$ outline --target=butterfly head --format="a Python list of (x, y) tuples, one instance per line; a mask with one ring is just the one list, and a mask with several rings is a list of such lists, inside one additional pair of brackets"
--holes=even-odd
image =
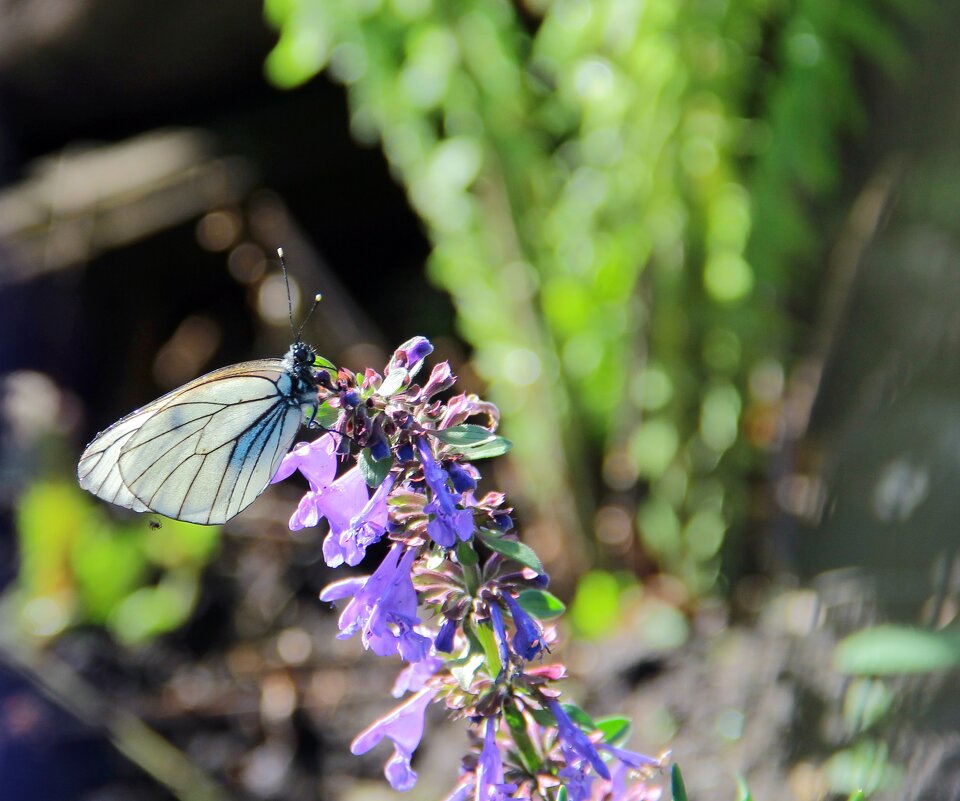
[(298, 373), (304, 370), (312, 370), (316, 357), (316, 352), (312, 347), (301, 341), (297, 341), (292, 344), (288, 352), (287, 356), (291, 363), (292, 368)]

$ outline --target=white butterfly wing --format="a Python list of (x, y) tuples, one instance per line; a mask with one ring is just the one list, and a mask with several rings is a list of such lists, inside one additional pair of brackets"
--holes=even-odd
[(88, 447), (80, 461), (80, 484), (104, 499), (139, 511), (150, 510), (173, 518), (203, 524), (222, 523), (239, 513), (265, 489), (294, 438), (304, 416), (300, 406), (290, 402), (291, 378), (280, 359), (265, 359), (224, 368), (203, 376), (127, 417), (97, 437)]
[(126, 486), (120, 474), (118, 462), (122, 447), (162, 405), (166, 398), (162, 398), (147, 406), (134, 412), (99, 434), (86, 448), (78, 464), (78, 479), (81, 487), (107, 501), (140, 512), (149, 510)]

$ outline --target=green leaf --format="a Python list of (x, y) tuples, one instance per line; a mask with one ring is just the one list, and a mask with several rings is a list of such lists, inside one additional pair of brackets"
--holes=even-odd
[(597, 729), (597, 725), (589, 715), (581, 708), (577, 705), (572, 703), (563, 703), (561, 705), (573, 721), (580, 725), (584, 730), (591, 731)]
[(445, 429), (434, 430), (428, 432), (449, 446), (453, 451), (464, 455), (471, 459), (489, 458), (501, 455), (509, 451), (512, 446), (511, 442), (481, 426), (473, 424), (464, 424)]
[(851, 675), (880, 675), (922, 673), (960, 666), (960, 633), (952, 631), (933, 631), (890, 625), (881, 625), (862, 630), (846, 637), (838, 644), (834, 652), (834, 665), (839, 672)]
[(369, 449), (366, 448), (362, 450), (358, 459), (358, 466), (363, 477), (367, 484), (372, 488), (378, 487), (386, 477), (390, 470), (393, 463), (392, 457), (383, 459), (378, 461), (373, 459)]
[(331, 370), (337, 372), (337, 367), (329, 360), (322, 356), (317, 355), (314, 360), (313, 367), (318, 368)]
[(610, 716), (596, 720), (596, 727), (604, 734), (604, 741), (612, 745), (616, 745), (625, 741), (628, 737), (631, 731), (632, 723), (630, 719), (624, 716)]
[(475, 682), (477, 673), (485, 665), (485, 659), (481, 649), (474, 652), (464, 659), (456, 661), (450, 669), (451, 674), (456, 680), (463, 691), (470, 691)]
[(486, 428), (473, 424), (462, 424), (448, 428), (432, 430), (428, 432), (446, 444), (461, 447), (472, 447), (487, 441), (496, 435)]
[(324, 403), (319, 406), (316, 414), (313, 419), (314, 423), (325, 429), (330, 429), (336, 422), (339, 416), (341, 410), (330, 407), (328, 403)]
[(459, 563), (464, 566), (471, 567), (478, 564), (479, 558), (469, 542), (462, 542), (458, 544), (456, 552)]
[(494, 632), (491, 624), (487, 623), (480, 623), (475, 626), (474, 632), (483, 650), (487, 663), (489, 674), (494, 677), (499, 675), (503, 668)]
[(542, 564), (534, 551), (528, 546), (517, 541), (495, 536), (485, 530), (481, 530), (478, 535), (482, 541), (488, 548), (529, 568), (540, 574), (545, 573)]
[(391, 371), (384, 379), (376, 393), (384, 397), (389, 397), (403, 389), (408, 379), (409, 375), (406, 369), (398, 367), (394, 367)]
[(557, 597), (546, 591), (537, 589), (528, 589), (521, 592), (516, 599), (518, 603), (527, 613), (540, 620), (548, 620), (562, 615), (565, 610), (565, 606)]
[(568, 793), (566, 785), (561, 785), (557, 793), (556, 801), (568, 801)]
[(852, 792), (848, 798), (848, 801), (863, 801), (866, 797), (862, 788)]
[(674, 764), (671, 770), (671, 790), (674, 801), (688, 801), (687, 795), (679, 766)]
[(508, 697), (503, 704), (502, 710), (522, 763), (527, 772), (531, 775), (535, 775), (540, 771), (541, 761), (527, 733), (526, 722), (523, 716), (512, 699)]
[(735, 775), (736, 789), (735, 801), (752, 801), (752, 795), (744, 778), (739, 775)]

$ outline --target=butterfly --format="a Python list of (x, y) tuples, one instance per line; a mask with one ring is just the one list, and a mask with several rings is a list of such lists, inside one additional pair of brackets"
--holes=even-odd
[[(256, 499), (271, 481), (307, 414), (312, 425), (318, 411), (317, 380), (313, 369), (318, 358), (314, 349), (299, 340), (302, 324), (285, 357), (255, 360), (221, 368), (196, 379), (134, 411), (97, 435), (86, 447), (78, 463), (79, 485), (102, 499), (138, 512), (151, 511), (171, 518), (201, 524), (221, 524), (240, 513)], [(286, 280), (282, 249), (278, 251)], [(292, 306), (288, 289), (288, 306), (292, 320)]]

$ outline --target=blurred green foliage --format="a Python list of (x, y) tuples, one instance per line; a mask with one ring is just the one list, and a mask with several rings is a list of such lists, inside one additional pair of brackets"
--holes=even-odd
[(939, 630), (931, 630), (885, 624), (864, 628), (845, 637), (835, 648), (833, 658), (834, 666), (839, 672), (854, 676), (884, 676), (902, 674), (914, 674), (953, 669), (960, 665), (960, 631), (955, 627)]
[(883, 743), (865, 739), (851, 748), (839, 752), (830, 757), (825, 766), (825, 771), (830, 790), (834, 793), (850, 794), (854, 797), (859, 791), (862, 799), (881, 790), (888, 790), (899, 787), (903, 781), (903, 769), (889, 761), (888, 747)]
[(159, 528), (152, 528), (143, 516), (130, 523), (114, 523), (99, 504), (73, 484), (49, 482), (32, 485), (21, 500), (16, 522), (21, 552), (21, 567), (12, 596), (22, 626), (31, 634), (41, 638), (56, 636), (68, 627), (88, 623), (103, 625), (124, 644), (134, 645), (183, 625), (195, 605), (200, 572), (219, 547), (219, 528), (163, 519)]
[(429, 275), (454, 298), (461, 332), (475, 350), (475, 363), (504, 415), (525, 496), (534, 500), (541, 520), (566, 537), (562, 550), (582, 570), (583, 532), (594, 532), (596, 510), (625, 498), (638, 509), (634, 525), (645, 550), (696, 594), (710, 591), (719, 575), (719, 552), (729, 529), (747, 514), (748, 479), (759, 451), (774, 445), (794, 334), (788, 308), (804, 307), (818, 282), (820, 235), (811, 221), (810, 204), (835, 190), (840, 177), (839, 136), (864, 121), (852, 74), (863, 55), (897, 72), (907, 63), (897, 26), (923, 6), (904, 0), (796, 0), (531, 0), (523, 5), (497, 0), (446, 3), (429, 0), (265, 0), (266, 18), (282, 32), (265, 68), (275, 85), (294, 87), (325, 69), (348, 89), (353, 134), (361, 143), (379, 143), (432, 241)]

